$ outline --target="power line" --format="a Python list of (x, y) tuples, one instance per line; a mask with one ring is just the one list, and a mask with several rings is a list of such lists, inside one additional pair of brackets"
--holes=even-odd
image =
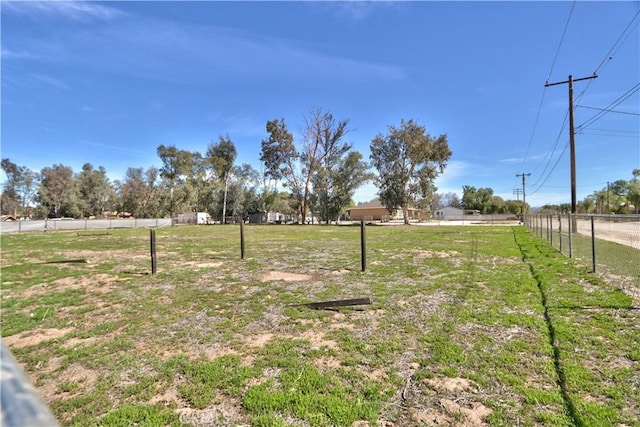
[(587, 127), (595, 122), (608, 113), (608, 110), (611, 110), (623, 102), (640, 89), (640, 83), (638, 83), (606, 107), (601, 111), (597, 113), (576, 128), (582, 129)]
[(640, 116), (640, 113), (638, 113), (623, 111), (610, 109), (606, 109), (600, 108), (581, 105), (576, 105), (576, 107), (594, 110), (604, 111), (610, 113), (614, 113), (631, 115)]
[(571, 7), (569, 14), (566, 21), (562, 35), (555, 54), (546, 82), (548, 82), (551, 77), (554, 68), (565, 36), (576, 4), (576, 0), (574, 0)]
[(562, 152), (547, 175), (542, 183), (538, 185), (538, 187), (533, 191), (529, 194), (534, 194), (538, 192), (545, 184), (553, 172), (556, 168), (560, 160), (563, 156), (569, 146), (569, 143), (567, 143), (564, 148)]
[[(626, 40), (632, 32), (630, 31), (631, 27), (639, 24), (636, 21), (640, 15), (640, 9), (634, 16), (614, 43), (594, 72), (596, 75), (600, 69), (607, 63), (612, 60), (615, 54), (620, 47)], [(623, 37), (627, 33), (625, 38), (620, 42)]]
[[(551, 163), (554, 154), (559, 143), (567, 121), (569, 113), (567, 109), (567, 113), (566, 113), (559, 131), (554, 143), (547, 157), (547, 162), (542, 172), (538, 175), (539, 177), (537, 181), (532, 184), (532, 186), (536, 186), (541, 180), (545, 179), (545, 174)], [(534, 174), (539, 169), (536, 167), (533, 172)], [(548, 173), (551, 174), (553, 170)]]
[[(594, 71), (594, 75), (613, 59), (615, 55), (620, 48), (626, 41), (627, 39), (632, 33), (633, 28), (638, 24), (637, 20), (640, 15), (640, 9), (630, 21), (604, 57), (601, 62), (598, 66)], [(579, 103), (589, 88), (593, 81), (591, 79), (586, 85), (580, 94), (576, 97), (576, 103)]]

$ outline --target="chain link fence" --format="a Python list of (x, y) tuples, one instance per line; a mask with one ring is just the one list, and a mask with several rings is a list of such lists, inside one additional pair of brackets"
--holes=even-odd
[(155, 219), (80, 219), (63, 218), (61, 219), (35, 220), (13, 221), (6, 221), (0, 222), (0, 233), (40, 232), (53, 231), (72, 231), (95, 230), (106, 229), (164, 227), (172, 226), (175, 221), (169, 218)]
[(534, 234), (547, 241), (554, 247), (567, 256), (589, 267), (592, 272), (602, 274), (613, 280), (640, 288), (640, 215), (599, 215), (547, 214), (545, 215), (529, 215), (525, 217), (524, 224)]

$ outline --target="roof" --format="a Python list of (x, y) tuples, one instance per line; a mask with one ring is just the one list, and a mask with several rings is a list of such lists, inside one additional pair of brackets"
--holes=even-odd
[(374, 201), (363, 203), (361, 203), (355, 206), (349, 208), (349, 210), (362, 209), (371, 209), (382, 208), (386, 209), (386, 207), (378, 200), (374, 200)]
[[(355, 206), (348, 208), (349, 212), (350, 211), (361, 209), (365, 210), (364, 209), (368, 210), (373, 209), (383, 209), (388, 210), (388, 208), (382, 204), (383, 203), (379, 200), (372, 200), (374, 201), (363, 203), (361, 203)], [(408, 207), (408, 210), (413, 211), (417, 210), (418, 209), (412, 207)]]

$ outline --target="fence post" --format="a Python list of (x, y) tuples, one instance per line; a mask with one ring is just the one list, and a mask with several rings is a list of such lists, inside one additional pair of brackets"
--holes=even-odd
[(562, 253), (562, 218), (561, 214), (558, 214), (559, 226), (559, 243), (560, 253)]
[(241, 255), (241, 259), (244, 259), (245, 252), (244, 233), (244, 221), (241, 217), (240, 226), (240, 237)]
[(539, 222), (539, 236), (541, 240), (543, 237), (543, 229), (542, 216), (540, 215), (538, 216)]
[(361, 220), (361, 270), (363, 273), (366, 269), (366, 228), (364, 220)]
[(572, 258), (573, 251), (572, 244), (572, 235), (574, 231), (573, 228), (575, 224), (573, 222), (573, 214), (569, 213), (568, 216), (568, 227), (569, 247), (569, 258)]
[(553, 248), (553, 219), (552, 214), (548, 214), (548, 221), (549, 233), (548, 231), (549, 239), (550, 243)]
[(592, 255), (592, 272), (596, 274), (596, 261), (595, 232), (594, 217), (592, 214), (590, 218), (591, 220), (591, 233)]
[(155, 229), (151, 229), (150, 232), (150, 242), (151, 260), (151, 264), (152, 274), (156, 274), (157, 267), (156, 248), (156, 236)]

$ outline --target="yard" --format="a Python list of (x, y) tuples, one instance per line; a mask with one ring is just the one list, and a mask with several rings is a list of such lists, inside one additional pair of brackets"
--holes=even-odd
[[(244, 226), (246, 257), (240, 260), (239, 225), (157, 228), (158, 274), (151, 275), (148, 229), (2, 235), (2, 336), (62, 425), (117, 425), (390, 426), (459, 425), (640, 426), (640, 302), (566, 258), (520, 226), (472, 227), (367, 227), (367, 269), (361, 273), (359, 226)], [(315, 311), (302, 303), (369, 296), (373, 304)]]

